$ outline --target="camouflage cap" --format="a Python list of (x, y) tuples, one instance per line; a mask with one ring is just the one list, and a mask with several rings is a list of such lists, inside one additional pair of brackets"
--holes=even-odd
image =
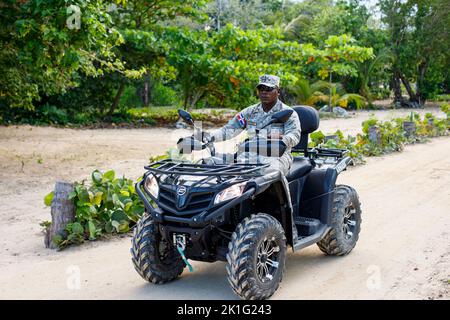
[(259, 82), (257, 86), (257, 87), (261, 85), (267, 86), (270, 87), (279, 87), (280, 85), (280, 79), (278, 76), (265, 74), (259, 77)]

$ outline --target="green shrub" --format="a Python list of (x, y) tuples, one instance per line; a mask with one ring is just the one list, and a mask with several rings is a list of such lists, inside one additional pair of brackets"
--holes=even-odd
[(45, 122), (56, 124), (67, 124), (68, 122), (68, 117), (67, 112), (63, 109), (59, 109), (55, 106), (47, 104), (45, 104), (42, 109), (40, 113), (42, 114), (42, 118), (41, 119)]
[(127, 85), (125, 88), (120, 100), (120, 106), (124, 108), (128, 108), (139, 107), (143, 104), (142, 103), (138, 94), (137, 93), (136, 87), (132, 85)]
[(310, 134), (310, 143), (307, 145), (310, 147), (333, 148), (344, 149), (348, 150), (347, 155), (351, 157), (355, 164), (364, 163), (363, 155), (362, 154), (356, 145), (356, 138), (350, 135), (345, 138), (343, 134), (339, 129), (330, 136), (335, 136), (338, 140), (330, 139), (325, 142), (326, 138), (325, 134), (321, 131), (317, 131)]
[[(313, 132), (310, 136), (310, 140), (309, 147), (335, 148), (348, 149), (348, 155), (353, 159), (355, 163), (363, 163), (366, 156), (374, 156), (403, 150), (405, 144), (420, 142), (424, 142), (427, 138), (445, 135), (448, 133), (448, 120), (435, 118), (431, 113), (427, 113), (422, 120), (418, 113), (411, 113), (410, 117), (398, 118), (388, 121), (381, 121), (375, 118), (370, 118), (362, 123), (362, 133), (356, 135), (356, 137), (348, 135), (346, 139), (339, 129), (333, 134), (337, 139), (330, 139), (325, 142), (326, 138), (325, 134), (320, 131)], [(408, 138), (403, 128), (403, 121), (414, 121), (416, 125), (416, 134)], [(374, 127), (378, 128), (380, 136), (380, 143), (372, 142), (369, 138), (369, 127)]]
[(435, 101), (450, 101), (450, 94), (438, 94), (436, 95), (435, 95), (430, 99), (428, 100)]
[(169, 106), (174, 105), (179, 103), (179, 96), (180, 96), (176, 91), (169, 87), (165, 86), (159, 82), (154, 85), (154, 86), (152, 90), (151, 97), (151, 104), (157, 106)]
[[(115, 174), (112, 170), (102, 173), (98, 170), (94, 170), (91, 175), (91, 181), (89, 185), (85, 184), (85, 180), (75, 183), (75, 191), (69, 194), (69, 199), (74, 201), (76, 211), (75, 214), (75, 221), (67, 225), (66, 230), (68, 236), (64, 238), (60, 236), (53, 239), (55, 243), (59, 248), (63, 248), (72, 243), (81, 243), (87, 239), (91, 240), (95, 240), (105, 234), (122, 233), (127, 233), (142, 215), (144, 211), (144, 205), (136, 193), (133, 181), (125, 178), (115, 178)], [(45, 205), (51, 205), (52, 192), (45, 197)]]

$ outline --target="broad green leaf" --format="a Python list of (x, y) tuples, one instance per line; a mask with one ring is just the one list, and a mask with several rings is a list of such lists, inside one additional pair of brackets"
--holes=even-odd
[(140, 217), (144, 213), (145, 209), (143, 206), (135, 205), (137, 206), (134, 206), (132, 210), (134, 215), (136, 215)]
[(54, 192), (53, 191), (51, 192), (45, 196), (44, 201), (45, 205), (47, 206), (51, 206), (52, 201), (54, 196)]
[(97, 210), (95, 206), (93, 205), (92, 204), (89, 208), (89, 214), (92, 216), (96, 216), (97, 214)]
[(90, 204), (90, 199), (88, 191), (85, 189), (87, 188), (82, 188), (78, 194), (78, 199), (79, 199), (78, 203), (80, 203), (80, 205)]
[(123, 221), (119, 226), (119, 232), (121, 233), (125, 233), (129, 231), (130, 230), (129, 225), (130, 224), (126, 221)]
[(120, 232), (119, 226), (120, 228), (120, 223), (117, 221), (112, 221), (111, 223), (114, 228), (115, 228), (117, 232)]
[(84, 229), (80, 223), (78, 222), (74, 222), (72, 225), (72, 233), (75, 234), (83, 234), (84, 230)]
[(124, 208), (124, 204), (120, 201), (119, 196), (117, 194), (113, 194), (112, 197), (113, 202), (115, 206), (119, 206), (120, 208)]
[(108, 233), (112, 233), (114, 229), (114, 228), (111, 221), (108, 221), (105, 225), (105, 231)]
[(114, 180), (115, 176), (115, 172), (112, 170), (108, 170), (110, 171), (105, 172), (103, 176), (103, 177), (105, 180), (109, 180), (111, 182)]
[(96, 229), (94, 224), (92, 220), (88, 221), (89, 237), (90, 240), (94, 240), (96, 239), (95, 235), (96, 237)]
[(121, 210), (117, 210), (112, 214), (111, 219), (112, 221), (123, 222), (121, 221), (126, 221), (128, 220), (128, 216)]
[(129, 202), (125, 204), (125, 209), (124, 207), (125, 212), (129, 212), (127, 211), (132, 207), (133, 203), (131, 202)]
[(96, 171), (93, 171), (92, 176), (92, 180), (97, 184), (102, 182), (102, 175), (98, 170), (94, 170)]
[(62, 244), (63, 238), (60, 234), (55, 234), (52, 239), (52, 241), (55, 245), (60, 246), (61, 242)]
[(124, 196), (129, 197), (130, 195), (128, 191), (122, 190), (119, 192)]
[(74, 191), (73, 191), (69, 193), (68, 198), (69, 200), (73, 200), (77, 195), (78, 194)]

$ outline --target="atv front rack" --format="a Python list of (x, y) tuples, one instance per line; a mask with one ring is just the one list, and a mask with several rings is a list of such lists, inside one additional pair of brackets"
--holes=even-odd
[(214, 165), (202, 164), (198, 164), (182, 161), (175, 161), (171, 159), (166, 159), (152, 163), (144, 167), (146, 170), (161, 174), (170, 175), (180, 175), (203, 176), (242, 176), (257, 175), (258, 171), (269, 166), (269, 164), (244, 164), (240, 163), (230, 164), (218, 164)]

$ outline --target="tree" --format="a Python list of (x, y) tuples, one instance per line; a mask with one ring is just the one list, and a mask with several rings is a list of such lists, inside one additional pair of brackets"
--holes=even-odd
[(328, 78), (330, 87), (329, 90), (329, 102), (328, 106), (330, 111), (332, 110), (332, 99), (333, 95), (332, 90), (332, 77), (333, 73), (342, 76), (356, 75), (357, 71), (353, 62), (362, 62), (373, 58), (373, 48), (361, 47), (355, 44), (356, 40), (348, 35), (345, 34), (340, 36), (331, 36), (326, 40), (323, 49), (315, 49), (311, 44), (303, 46), (304, 54), (305, 56), (309, 57), (306, 64), (314, 64), (318, 69), (317, 74), (323, 79)]
[(208, 25), (211, 28), (218, 31), (230, 23), (244, 30), (263, 28), (267, 26), (277, 26), (283, 15), (282, 8), (285, 0), (214, 0), (209, 3), (206, 9), (206, 12), (210, 18)]
[[(154, 81), (173, 78), (174, 74), (174, 70), (164, 61), (162, 52), (163, 48), (158, 44), (154, 47), (156, 40), (151, 38), (156, 30), (161, 28), (161, 26), (164, 22), (173, 20), (174, 18), (187, 17), (201, 20), (207, 17), (200, 11), (204, 6), (207, 1), (201, 0), (129, 0), (116, 6), (113, 11), (113, 16), (114, 20), (125, 39), (125, 43), (120, 46), (117, 53), (128, 65), (132, 65), (139, 69), (145, 68), (146, 72), (143, 74), (143, 78), (141, 90), (140, 90), (144, 107), (149, 105), (151, 84)], [(131, 82), (128, 78), (118, 75), (118, 88), (113, 102), (108, 113), (110, 118), (117, 107), (126, 85)]]
[[(111, 19), (106, 9), (107, 1), (96, 0), (87, 2), (83, 1), (73, 1), (73, 5), (68, 7), (65, 0), (45, 1), (35, 0), (23, 1), (7, 0), (0, 3), (0, 44), (2, 49), (0, 53), (0, 85), (2, 92), (0, 96), (0, 104), (7, 108), (15, 107), (33, 109), (33, 102), (54, 94), (64, 93), (67, 89), (78, 85), (73, 76), (80, 72), (94, 77), (102, 74), (106, 70), (115, 70), (126, 73), (126, 69), (121, 62), (117, 60), (112, 52), (112, 48), (122, 43), (123, 39), (119, 33), (112, 25)], [(130, 76), (136, 73), (130, 72)]]
[[(363, 95), (367, 100), (371, 101), (371, 94), (369, 87), (377, 89), (380, 83), (385, 83), (384, 65), (387, 59), (386, 54), (382, 52), (386, 44), (385, 31), (379, 28), (373, 23), (373, 19), (368, 7), (357, 0), (347, 0), (331, 1), (327, 0), (315, 1), (306, 0), (294, 6), (289, 9), (291, 15), (296, 16), (285, 26), (285, 32), (287, 39), (294, 40), (304, 43), (311, 43), (316, 46), (323, 46), (326, 39), (331, 36), (337, 36), (346, 34), (357, 40), (358, 44), (363, 47), (369, 47), (373, 48), (373, 52), (376, 59), (367, 59), (363, 61), (354, 61), (356, 73), (339, 77), (347, 92), (354, 92)], [(317, 70), (312, 70), (309, 75), (312, 79), (317, 74)]]
[(259, 73), (276, 73), (282, 78), (285, 84), (295, 82), (301, 69), (302, 54), (299, 43), (284, 41), (281, 30), (270, 28), (258, 30), (243, 30), (229, 24), (217, 32), (209, 33), (205, 31), (194, 32), (177, 28), (168, 29), (164, 37), (177, 45), (168, 51), (168, 62), (178, 70), (178, 79), (183, 95), (185, 108), (192, 108), (201, 100), (205, 99), (215, 106), (225, 106), (237, 108), (241, 108), (255, 101), (254, 89)]
[[(448, 66), (444, 63), (448, 60), (450, 45), (449, 40), (450, 10), (450, 3), (445, 0), (411, 0), (407, 1), (393, 0), (380, 0), (380, 7), (383, 14), (383, 20), (387, 27), (390, 39), (389, 45), (393, 58), (391, 69), (391, 87), (394, 92), (394, 100), (397, 105), (407, 107), (418, 107), (423, 106), (426, 100), (444, 80)], [(403, 98), (401, 88), (402, 83), (409, 96), (408, 102)], [(410, 84), (416, 82), (415, 88)]]

